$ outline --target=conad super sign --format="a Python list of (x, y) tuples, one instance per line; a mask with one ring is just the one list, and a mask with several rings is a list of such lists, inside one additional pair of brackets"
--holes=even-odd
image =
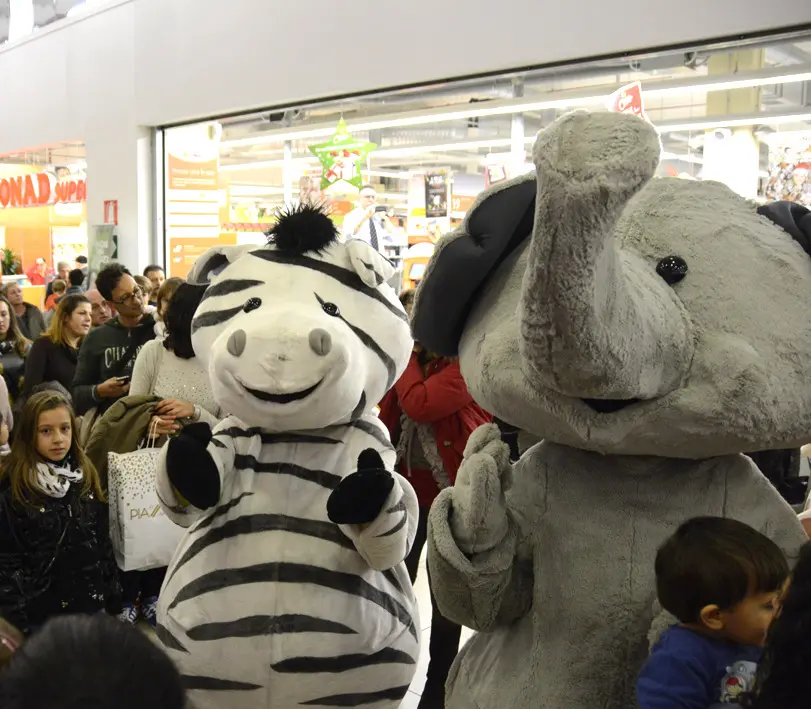
[(19, 207), (34, 207), (60, 203), (76, 203), (85, 201), (86, 197), (87, 187), (85, 179), (73, 179), (59, 180), (50, 173), (44, 172), (17, 177), (0, 179), (0, 209)]

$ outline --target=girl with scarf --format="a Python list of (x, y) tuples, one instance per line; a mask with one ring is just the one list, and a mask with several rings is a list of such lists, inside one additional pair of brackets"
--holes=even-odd
[(55, 391), (44, 391), (30, 396), (17, 420), (16, 435), (10, 453), (0, 465), (0, 615), (27, 635), (53, 616), (104, 611), (117, 612), (120, 604), (117, 572), (108, 531), (108, 512), (98, 475), (77, 443), (75, 416), (67, 400)]
[[(469, 435), (479, 426), (493, 419), (475, 403), (468, 391), (456, 360), (436, 356), (428, 352), (417, 343), (405, 372), (380, 403), (380, 420), (388, 429), (397, 453), (398, 472), (409, 480), (417, 495), (419, 504), (419, 517), (417, 533), (411, 551), (405, 561), (413, 584), (416, 577), (420, 558), (427, 537), (427, 518), (431, 504), (441, 489), (453, 484)], [(460, 626), (442, 617), (431, 592), (432, 615), (427, 678), (419, 705), (420, 709), (442, 709), (444, 705), (444, 685), (451, 665), (457, 653), (461, 630)], [(410, 317), (415, 291), (401, 293), (400, 300)]]

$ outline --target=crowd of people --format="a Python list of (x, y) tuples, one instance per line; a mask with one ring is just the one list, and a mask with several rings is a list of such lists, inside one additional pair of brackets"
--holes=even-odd
[[(159, 266), (149, 266), (140, 277), (116, 262), (103, 268), (90, 283), (85, 261), (72, 269), (61, 263), (49, 285), (44, 311), (24, 301), (21, 286), (11, 282), (0, 296), (0, 453), (0, 668), (0, 707), (73, 706), (74, 693), (95, 706), (159, 706), (169, 709), (186, 705), (180, 678), (169, 660), (134, 627), (141, 619), (153, 626), (165, 567), (122, 572), (116, 565), (108, 528), (106, 457), (110, 442), (127, 436), (133, 449), (147, 439), (158, 446), (187, 423), (204, 422), (213, 427), (225, 417), (212, 395), (208, 372), (197, 362), (191, 340), (192, 319), (206, 288), (166, 276)], [(655, 567), (659, 602), (678, 621), (661, 635), (638, 679), (637, 694), (641, 709), (706, 709), (722, 703), (740, 703), (755, 709), (791, 709), (800, 706), (806, 657), (805, 620), (811, 608), (811, 546), (805, 548), (793, 573), (779, 548), (760, 533), (732, 519), (701, 518), (687, 521), (650, 562)], [(419, 519), (416, 538), (405, 563), (414, 583), (427, 534), (428, 510), (441, 489), (453, 485), (470, 433), (493, 418), (470, 397), (456, 359), (436, 356), (416, 342), (406, 371), (379, 404), (379, 414), (397, 454), (397, 468), (418, 493)], [(427, 679), (420, 706), (427, 709), (444, 706), (445, 682), (459, 647), (461, 627), (441, 614), (431, 592), (432, 612)], [(36, 678), (58, 673), (66, 657), (83, 657), (70, 684), (59, 684), (62, 705), (53, 697), (54, 685)], [(115, 404), (135, 400), (148, 411), (147, 425), (135, 430)], [(504, 425), (504, 438), (517, 458), (516, 429)], [(400, 300), (410, 316), (415, 291), (405, 291)], [(84, 679), (94, 687), (87, 695), (80, 692)]]

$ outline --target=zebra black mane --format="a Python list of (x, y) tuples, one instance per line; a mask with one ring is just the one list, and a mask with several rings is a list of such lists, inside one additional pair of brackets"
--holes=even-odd
[(280, 208), (277, 213), (277, 223), (266, 233), (268, 245), (273, 245), (280, 251), (297, 254), (304, 254), (310, 252), (321, 252), (338, 240), (338, 233), (335, 224), (330, 218), (322, 205), (315, 205), (307, 203), (300, 203), (299, 205)]

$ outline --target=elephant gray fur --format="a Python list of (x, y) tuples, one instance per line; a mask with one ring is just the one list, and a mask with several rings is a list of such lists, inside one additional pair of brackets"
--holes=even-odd
[[(654, 128), (636, 116), (579, 112), (562, 117), (539, 136), (534, 149), (536, 171), (485, 192), (457, 231), (441, 239), (417, 294), (413, 326), (416, 339), (432, 351), (460, 358), (461, 370), (475, 401), (498, 417), (542, 440), (511, 466), (495, 426), (484, 426), (471, 435), (455, 487), (442, 492), (431, 509), (428, 551), (430, 576), (441, 611), (453, 620), (478, 631), (459, 653), (448, 679), (447, 709), (575, 709), (635, 707), (634, 680), (663, 621), (656, 609), (653, 562), (657, 548), (686, 519), (703, 514), (735, 518), (765, 532), (793, 559), (806, 538), (798, 519), (744, 452), (802, 446), (811, 436), (811, 324), (805, 311), (811, 300), (811, 258), (790, 232), (758, 213), (757, 207), (718, 183), (653, 178), (662, 149)], [(683, 259), (689, 269), (682, 280), (669, 282), (656, 269), (670, 255)]]

